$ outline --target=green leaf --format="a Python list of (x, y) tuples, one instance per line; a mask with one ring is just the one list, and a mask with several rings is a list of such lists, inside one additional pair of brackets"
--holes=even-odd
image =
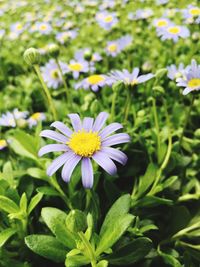
[(173, 267), (182, 267), (181, 263), (174, 257), (173, 256), (162, 252), (163, 251), (158, 251), (158, 254), (162, 257), (164, 262), (169, 265)]
[(31, 212), (37, 205), (41, 200), (43, 196), (43, 194), (41, 193), (39, 193), (35, 195), (31, 200), (28, 207), (28, 214), (32, 213)]
[(124, 233), (130, 225), (132, 222), (134, 218), (134, 216), (130, 214), (124, 214), (124, 215), (117, 216), (113, 222), (112, 220), (112, 224), (106, 224), (105, 228), (104, 226), (104, 230), (100, 235), (100, 240), (96, 250), (96, 255), (100, 255), (100, 254), (108, 249), (113, 246)]
[(41, 186), (43, 187), (38, 187), (36, 190), (41, 193), (48, 196), (60, 196), (60, 195), (54, 188), (47, 186)]
[(65, 225), (67, 214), (62, 211), (58, 209), (50, 207), (45, 207), (47, 208), (43, 208), (41, 214), (43, 219), (49, 228), (59, 241), (67, 247), (71, 249), (75, 248), (76, 247), (75, 238), (78, 236), (68, 230), (66, 224)]
[(121, 266), (122, 265), (135, 264), (133, 263), (137, 262), (145, 257), (150, 251), (152, 247), (152, 241), (149, 239), (145, 237), (140, 237), (142, 238), (139, 238), (130, 242), (130, 243), (124, 245), (115, 251), (110, 255), (105, 258), (112, 264)]
[(144, 176), (142, 176), (140, 177), (138, 191), (137, 196), (139, 197), (144, 194), (147, 190), (152, 184), (154, 181), (156, 177), (157, 171), (158, 170), (157, 166), (152, 163), (150, 163), (147, 168), (146, 172), (145, 172)]
[(105, 218), (100, 231), (100, 235), (104, 235), (103, 234), (107, 229), (108, 228), (112, 227), (112, 226), (116, 219), (123, 215), (127, 214), (130, 208), (131, 198), (129, 194), (126, 194), (117, 199), (111, 207), (108, 212)]
[(34, 178), (44, 180), (48, 180), (45, 171), (38, 168), (30, 168), (27, 170), (27, 174)]
[(68, 267), (77, 267), (86, 265), (90, 263), (90, 260), (83, 255), (80, 255), (68, 256), (68, 254), (65, 262), (65, 266)]
[(8, 239), (16, 233), (16, 229), (8, 228), (6, 229), (1, 232), (0, 233), (0, 247), (1, 247), (5, 244)]
[(145, 196), (145, 197), (139, 200), (135, 203), (134, 202), (134, 206), (137, 206), (141, 208), (142, 207), (153, 207), (161, 205), (169, 205), (169, 206), (173, 205), (173, 201), (169, 199), (166, 199), (153, 196)]
[(26, 213), (27, 209), (27, 200), (26, 193), (23, 193), (20, 200), (20, 210), (24, 213)]
[(0, 196), (0, 209), (1, 209), (6, 212), (9, 213), (14, 213), (19, 212), (19, 208), (15, 202), (8, 198), (4, 196)]
[(104, 260), (100, 261), (97, 265), (97, 267), (107, 267), (108, 265), (108, 261)]
[(65, 247), (54, 237), (46, 235), (30, 235), (26, 237), (25, 238), (25, 242), (28, 247), (34, 252), (39, 255), (49, 259), (55, 262), (64, 262), (65, 260), (66, 255), (67, 251)]

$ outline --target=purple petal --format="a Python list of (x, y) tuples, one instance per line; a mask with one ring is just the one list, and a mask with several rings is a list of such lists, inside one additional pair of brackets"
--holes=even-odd
[(82, 129), (82, 124), (80, 118), (78, 114), (69, 114), (68, 116), (70, 119), (73, 127), (76, 132)]
[(145, 82), (150, 79), (154, 77), (154, 75), (150, 73), (151, 74), (143, 75), (139, 76), (137, 80), (139, 82), (137, 83), (141, 83)]
[(43, 155), (48, 153), (51, 152), (67, 151), (68, 147), (66, 145), (62, 144), (48, 144), (50, 145), (46, 145), (39, 150), (38, 155), (39, 157), (43, 156)]
[(83, 120), (83, 129), (87, 131), (88, 131), (92, 130), (93, 124), (94, 119), (89, 117), (85, 117)]
[(106, 153), (108, 156), (110, 158), (122, 164), (123, 165), (125, 165), (128, 159), (128, 158), (124, 153), (119, 150), (109, 147), (103, 147), (101, 150), (101, 151)]
[(183, 91), (183, 93), (182, 91), (183, 95), (186, 95), (192, 91), (194, 89), (186, 87)]
[(73, 132), (63, 123), (59, 121), (56, 121), (54, 122), (49, 126), (54, 127), (62, 133), (67, 136), (70, 137)]
[(63, 167), (61, 175), (63, 180), (66, 182), (69, 182), (73, 171), (81, 159), (81, 157), (80, 156), (75, 154), (72, 152), (71, 156), (64, 165), (64, 167)]
[(96, 152), (92, 157), (98, 165), (100, 165), (105, 171), (111, 175), (115, 175), (117, 171), (116, 165), (113, 162), (107, 155), (106, 153), (99, 151), (100, 152)]
[(124, 133), (118, 133), (120, 134), (115, 134), (111, 136), (108, 137), (102, 141), (102, 146), (109, 146), (118, 144), (122, 143), (126, 143), (130, 141), (130, 136), (128, 134)]
[(71, 154), (71, 152), (67, 152), (63, 154), (58, 157), (54, 160), (52, 162), (47, 169), (47, 174), (48, 176), (52, 176), (63, 164), (67, 161)]
[(101, 131), (101, 129), (105, 123), (108, 117), (108, 113), (106, 112), (101, 112), (97, 117), (94, 123), (93, 130), (93, 131), (98, 132), (100, 129)]
[(93, 184), (93, 169), (91, 161), (89, 158), (84, 158), (83, 157), (81, 166), (82, 178), (82, 182), (84, 187), (87, 188), (92, 188)]
[(40, 134), (41, 137), (44, 137), (49, 138), (56, 141), (63, 143), (66, 143), (68, 140), (69, 139), (65, 136), (61, 134), (51, 130), (43, 130)]
[(111, 123), (111, 124), (105, 127), (100, 133), (101, 139), (103, 139), (107, 136), (111, 134), (119, 129), (123, 128), (123, 126), (119, 123)]

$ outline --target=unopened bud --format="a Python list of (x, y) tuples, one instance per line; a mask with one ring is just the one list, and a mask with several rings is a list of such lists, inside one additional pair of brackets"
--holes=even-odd
[(40, 60), (40, 54), (38, 50), (34, 48), (30, 48), (25, 51), (23, 56), (26, 63), (30, 66), (37, 64), (39, 64)]

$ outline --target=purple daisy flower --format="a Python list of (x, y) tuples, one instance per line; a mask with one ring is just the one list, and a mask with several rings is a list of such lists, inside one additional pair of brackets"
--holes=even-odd
[(158, 29), (157, 30), (158, 37), (159, 35), (163, 41), (168, 39), (172, 39), (175, 42), (177, 42), (179, 38), (179, 37), (184, 38), (185, 38), (189, 37), (190, 33), (190, 32), (187, 27), (183, 26), (181, 26), (172, 24), (167, 27)]
[(133, 86), (138, 84), (143, 83), (149, 80), (155, 76), (151, 73), (139, 76), (139, 68), (134, 68), (132, 72), (130, 73), (128, 70), (124, 69), (121, 71), (117, 70), (113, 71), (110, 72), (109, 77), (107, 82), (109, 82), (112, 84), (118, 81), (122, 81), (124, 84)]
[(17, 22), (13, 24), (10, 26), (10, 32), (16, 34), (14, 35), (19, 36), (25, 29), (24, 24), (23, 26), (21, 22)]
[(157, 28), (164, 28), (170, 25), (168, 24), (171, 24), (171, 21), (167, 18), (163, 18), (165, 17), (161, 18), (163, 17), (156, 19), (153, 20), (153, 25)]
[(101, 11), (103, 12), (98, 12), (96, 15), (96, 19), (100, 27), (105, 28), (103, 29), (108, 30), (112, 28), (118, 21), (116, 14), (117, 13), (105, 11)]
[(189, 93), (193, 91), (197, 91), (200, 90), (200, 65), (197, 65), (197, 62), (193, 59), (191, 62), (190, 69), (185, 73), (185, 77), (183, 78), (177, 78), (176, 83), (177, 81), (177, 86), (184, 87), (186, 88), (183, 91), (183, 95), (187, 95)]
[(67, 40), (76, 38), (77, 34), (77, 31), (75, 30), (68, 30), (70, 31), (61, 32), (57, 33), (56, 38), (56, 39), (59, 43), (64, 44)]
[(5, 139), (0, 139), (0, 150), (2, 150), (8, 146), (8, 145)]
[(0, 118), (0, 126), (13, 127), (13, 128), (17, 126), (17, 121), (21, 120), (25, 121), (23, 120), (27, 117), (28, 113), (27, 111), (22, 112), (20, 111), (16, 108), (11, 112), (9, 111), (4, 114), (3, 113), (1, 117)]
[(184, 64), (182, 63), (181, 62), (177, 68), (176, 65), (172, 64), (172, 65), (166, 67), (168, 71), (167, 77), (172, 80), (174, 80), (181, 77), (185, 77), (185, 73), (189, 70), (190, 66), (184, 67)]
[[(50, 87), (54, 89), (57, 89), (62, 83), (62, 79), (61, 74), (59, 70), (58, 66), (54, 59), (52, 59), (43, 67), (41, 67), (42, 75), (45, 82), (47, 83), (48, 87)], [(68, 68), (67, 64), (64, 63), (59, 61), (61, 68), (63, 72), (63, 74), (67, 73), (68, 69)]]
[(37, 125), (39, 121), (44, 121), (46, 118), (45, 114), (40, 112), (35, 112), (37, 113), (32, 114), (28, 119), (27, 121), (30, 129), (31, 127), (32, 129), (32, 127)]
[(97, 92), (101, 86), (102, 87), (109, 83), (107, 83), (107, 77), (106, 75), (98, 74), (94, 74), (92, 75), (91, 75), (75, 85), (75, 89), (79, 89), (82, 88), (86, 90), (88, 90), (90, 87), (92, 91)]
[(192, 24), (190, 23), (194, 23), (199, 24), (200, 22), (200, 8), (196, 6), (192, 5), (188, 5), (187, 8), (182, 10), (183, 15), (187, 23)]
[(47, 22), (37, 22), (39, 23), (35, 23), (37, 24), (35, 25), (38, 32), (42, 33), (40, 34), (48, 35), (52, 32), (52, 28), (50, 24)]
[(116, 57), (121, 51), (131, 44), (133, 39), (132, 36), (128, 35), (125, 35), (118, 39), (111, 41), (107, 42), (106, 49), (106, 54), (112, 56), (112, 57)]
[(82, 182), (85, 188), (92, 188), (94, 179), (92, 163), (91, 160), (93, 160), (107, 172), (111, 175), (115, 175), (117, 171), (116, 165), (113, 160), (125, 165), (127, 161), (127, 156), (122, 152), (117, 149), (110, 147), (111, 146), (129, 142), (131, 137), (125, 133), (112, 134), (123, 127), (120, 123), (112, 123), (104, 128), (103, 127), (108, 117), (107, 112), (101, 112), (94, 121), (94, 118), (87, 117), (81, 120), (78, 114), (70, 114), (68, 115), (71, 121), (73, 127), (73, 131), (61, 122), (57, 121), (51, 124), (51, 126), (55, 127), (60, 133), (50, 130), (45, 130), (41, 132), (40, 136), (49, 138), (62, 144), (50, 144), (43, 147), (39, 150), (38, 155), (42, 156), (47, 153), (57, 151), (63, 151), (64, 153), (54, 160), (47, 169), (47, 175), (51, 176), (63, 165), (61, 175), (65, 182), (69, 182), (73, 171), (79, 162), (81, 161)]
[(130, 12), (128, 15), (128, 18), (131, 20), (141, 20), (139, 19), (143, 20), (147, 19), (153, 15), (153, 13), (152, 9), (148, 8), (144, 8), (146, 9), (137, 9), (135, 12), (135, 13)]
[(74, 79), (78, 79), (78, 78), (81, 72), (82, 73), (87, 73), (89, 70), (89, 65), (87, 61), (80, 57), (76, 56), (75, 55), (75, 59), (70, 60), (70, 61), (67, 67), (67, 72), (72, 72), (73, 77)]

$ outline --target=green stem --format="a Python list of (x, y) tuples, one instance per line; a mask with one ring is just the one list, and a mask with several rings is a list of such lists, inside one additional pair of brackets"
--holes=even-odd
[(40, 81), (42, 85), (42, 87), (44, 91), (46, 98), (47, 96), (47, 101), (53, 116), (54, 120), (57, 120), (57, 113), (52, 99), (48, 89), (45, 83), (40, 70), (39, 65), (35, 65), (33, 66), (35, 70), (35, 71), (37, 74)]
[(161, 144), (160, 139), (160, 132), (158, 120), (158, 117), (156, 105), (156, 101), (153, 97), (152, 100), (152, 105), (153, 103), (152, 107), (154, 119), (155, 126), (156, 130), (157, 140), (157, 158), (159, 161), (160, 148)]
[(59, 71), (60, 72), (63, 83), (66, 93), (67, 100), (70, 107), (72, 106), (72, 101), (70, 93), (66, 83), (64, 75), (60, 64), (58, 58), (56, 58), (56, 61)]
[(126, 124), (128, 118), (131, 102), (131, 92), (129, 87), (127, 86), (126, 90), (127, 94), (126, 102), (125, 106), (124, 117), (124, 124)]
[(117, 92), (115, 89), (113, 92), (112, 100), (111, 111), (111, 117), (112, 123), (114, 121), (115, 115), (115, 108), (116, 104)]
[(179, 142), (179, 148), (181, 148), (182, 143), (184, 134), (189, 120), (193, 104), (194, 103), (195, 95), (193, 95), (192, 98), (190, 105), (190, 106), (186, 115), (186, 116), (182, 132)]
[(156, 178), (153, 185), (151, 189), (147, 195), (152, 195), (154, 194), (154, 190), (158, 183), (161, 177), (163, 170), (166, 168), (167, 164), (168, 164), (172, 149), (172, 140), (171, 129), (169, 117), (167, 110), (166, 102), (164, 100), (164, 105), (166, 117), (166, 122), (169, 130), (168, 137), (168, 145), (166, 154), (161, 166), (160, 167), (157, 174)]

